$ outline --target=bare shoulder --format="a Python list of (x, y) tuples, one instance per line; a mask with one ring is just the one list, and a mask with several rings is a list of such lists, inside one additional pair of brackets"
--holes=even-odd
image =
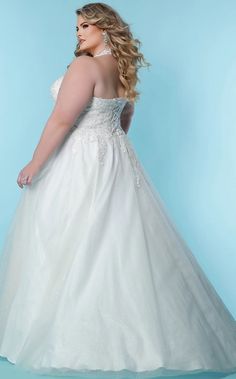
[(93, 57), (88, 56), (84, 55), (77, 57), (71, 62), (69, 68), (73, 69), (80, 68), (82, 69), (87, 68), (89, 70), (93, 68), (94, 66), (94, 62)]

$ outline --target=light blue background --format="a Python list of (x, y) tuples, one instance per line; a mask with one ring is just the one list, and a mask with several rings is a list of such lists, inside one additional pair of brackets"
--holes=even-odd
[[(139, 158), (163, 199), (170, 215), (228, 308), (236, 318), (236, 203), (235, 199), (236, 191), (236, 51), (235, 43), (236, 29), (236, 0), (118, 0), (105, 2), (115, 8), (130, 25), (134, 35), (142, 41), (141, 50), (152, 65), (149, 69), (141, 69), (138, 88), (141, 92), (129, 134)], [(76, 20), (75, 9), (87, 3), (79, 1), (46, 0), (34, 1), (3, 1), (0, 16), (1, 50), (0, 71), (1, 80), (0, 99), (1, 103), (0, 114), (1, 135), (0, 158), (1, 165), (0, 236), (2, 242), (22, 190), (18, 187), (16, 180), (19, 172), (29, 161), (54, 104), (49, 89), (53, 81), (65, 72), (67, 64), (71, 62), (76, 43)]]

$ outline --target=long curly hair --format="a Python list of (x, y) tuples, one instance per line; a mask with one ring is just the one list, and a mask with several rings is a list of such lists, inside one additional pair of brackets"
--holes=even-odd
[[(119, 77), (125, 89), (125, 97), (129, 100), (135, 102), (140, 97), (140, 93), (135, 88), (136, 85), (140, 80), (138, 76), (138, 69), (141, 67), (150, 66), (151, 64), (145, 60), (144, 55), (139, 50), (141, 43), (139, 39), (133, 37), (129, 26), (112, 7), (104, 3), (99, 2), (97, 3), (89, 3), (80, 8), (75, 11), (78, 16), (80, 15), (90, 24), (92, 24), (106, 31), (108, 36), (108, 44), (111, 49), (112, 54), (116, 59), (118, 63)], [(77, 57), (81, 55), (86, 55), (93, 56), (89, 53), (80, 51), (80, 46), (78, 41), (74, 54)]]

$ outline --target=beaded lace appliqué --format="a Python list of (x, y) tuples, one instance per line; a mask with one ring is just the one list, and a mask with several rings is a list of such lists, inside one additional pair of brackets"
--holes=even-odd
[[(98, 144), (98, 160), (101, 165), (104, 165), (108, 144), (113, 142), (117, 137), (119, 140), (119, 145), (122, 151), (127, 154), (132, 165), (136, 185), (139, 189), (141, 178), (141, 169), (137, 158), (133, 148), (126, 134), (120, 125), (120, 116), (126, 100), (122, 98), (106, 99), (97, 97), (93, 97), (85, 109), (80, 115), (71, 129), (72, 153), (76, 154), (79, 148), (79, 142), (83, 141), (87, 143), (96, 141)], [(63, 77), (61, 77), (55, 81), (51, 87), (51, 93), (55, 101)]]

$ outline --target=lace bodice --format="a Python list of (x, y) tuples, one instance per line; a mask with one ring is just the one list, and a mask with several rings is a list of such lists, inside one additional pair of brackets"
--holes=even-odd
[[(128, 100), (122, 97), (112, 98), (105, 98), (97, 97), (93, 96), (87, 106), (77, 119), (75, 123), (81, 127), (86, 124), (86, 129), (89, 125), (89, 127), (115, 128), (120, 126), (120, 116), (124, 106)], [(61, 76), (52, 84), (51, 89), (51, 93), (55, 101), (56, 99), (64, 76)]]
[[(107, 143), (116, 137), (119, 137), (120, 146), (123, 152), (128, 152), (130, 158), (134, 168), (137, 186), (140, 187), (139, 165), (135, 155), (135, 153), (124, 131), (121, 126), (120, 119), (121, 113), (128, 99), (122, 97), (112, 98), (102, 98), (93, 96), (85, 108), (76, 120), (71, 130), (72, 134), (71, 138), (73, 139), (72, 152), (76, 154), (78, 147), (78, 142), (82, 139), (88, 142), (97, 140), (99, 145), (98, 152), (98, 160), (103, 166), (107, 148)], [(53, 82), (50, 88), (51, 94), (55, 102), (64, 76), (64, 75)]]

